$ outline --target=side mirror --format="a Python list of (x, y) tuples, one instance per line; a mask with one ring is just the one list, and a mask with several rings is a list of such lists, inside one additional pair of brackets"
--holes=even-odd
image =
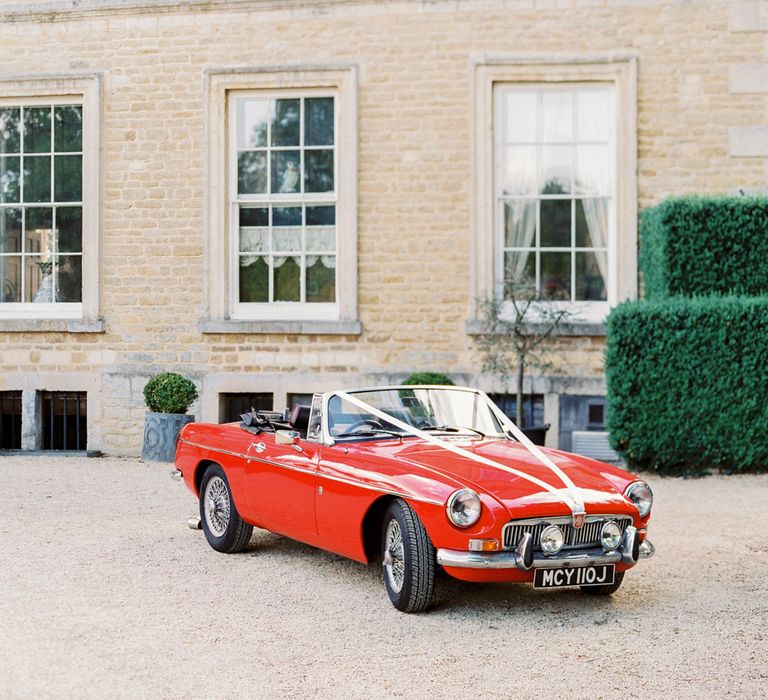
[(280, 445), (292, 445), (298, 448), (300, 441), (300, 433), (292, 430), (276, 430), (275, 435), (275, 444)]

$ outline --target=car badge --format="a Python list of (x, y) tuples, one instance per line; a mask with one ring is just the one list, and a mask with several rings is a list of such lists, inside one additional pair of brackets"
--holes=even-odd
[(579, 529), (583, 527), (585, 520), (585, 513), (574, 513), (572, 520), (573, 527), (576, 529)]
[(253, 445), (253, 448), (255, 452), (260, 453), (264, 452), (266, 449), (266, 444), (262, 442), (258, 442)]

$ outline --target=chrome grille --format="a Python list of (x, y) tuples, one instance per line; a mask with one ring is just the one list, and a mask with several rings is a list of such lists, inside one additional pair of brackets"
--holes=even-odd
[(562, 549), (570, 549), (587, 548), (600, 546), (600, 533), (604, 523), (610, 520), (616, 521), (623, 533), (627, 526), (632, 525), (632, 517), (624, 515), (594, 515), (586, 517), (583, 527), (579, 529), (573, 528), (571, 517), (559, 517), (543, 519), (511, 521), (504, 526), (502, 534), (503, 548), (507, 550), (515, 548), (519, 543), (523, 535), (527, 532), (531, 534), (535, 551), (540, 551), (540, 537), (543, 530), (550, 525), (557, 525), (563, 530), (565, 543)]

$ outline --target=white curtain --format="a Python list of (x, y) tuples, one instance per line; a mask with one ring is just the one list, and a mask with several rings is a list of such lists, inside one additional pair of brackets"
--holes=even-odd
[[(530, 200), (512, 200), (505, 203), (505, 245), (509, 248), (530, 248), (534, 245), (536, 220), (536, 209), (535, 202)], [(506, 272), (513, 282), (521, 281), (529, 254), (520, 252), (516, 254), (514, 264)]]

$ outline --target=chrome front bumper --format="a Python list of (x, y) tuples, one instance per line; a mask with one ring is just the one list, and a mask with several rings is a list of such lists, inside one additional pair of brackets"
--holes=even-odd
[(647, 540), (639, 544), (636, 528), (629, 526), (626, 531), (620, 549), (606, 554), (601, 548), (567, 552), (552, 556), (532, 552), (533, 543), (530, 537), (524, 539), (515, 551), (493, 552), (476, 552), (461, 550), (437, 549), (437, 561), (441, 566), (459, 568), (486, 569), (517, 569), (526, 571), (536, 568), (572, 568), (623, 562), (632, 565), (640, 559), (652, 557), (656, 548)]

